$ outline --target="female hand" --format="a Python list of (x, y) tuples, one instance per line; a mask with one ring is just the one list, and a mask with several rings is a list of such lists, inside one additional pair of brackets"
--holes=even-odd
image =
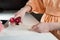
[(21, 20), (23, 20), (25, 13), (30, 11), (31, 9), (31, 7), (27, 5), (26, 6), (22, 8), (17, 12), (15, 14), (15, 18), (20, 17), (21, 17)]
[(39, 32), (48, 32), (52, 30), (53, 30), (53, 26), (50, 26), (49, 23), (39, 23), (35, 25), (34, 25), (31, 30), (41, 33)]
[(4, 27), (2, 23), (1, 22), (0, 20), (0, 33), (4, 28)]

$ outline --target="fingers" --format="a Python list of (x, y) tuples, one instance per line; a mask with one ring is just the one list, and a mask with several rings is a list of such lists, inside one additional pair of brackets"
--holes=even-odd
[(15, 13), (15, 17), (14, 15), (15, 18), (21, 17), (21, 22), (23, 20), (25, 13), (21, 12), (20, 13), (19, 12)]
[(40, 33), (40, 32), (39, 28), (35, 25), (34, 25), (31, 30), (36, 32)]
[(15, 17), (14, 15), (15, 18), (20, 17), (21, 17), (19, 13), (15, 13)]
[(43, 24), (36, 24), (38, 25), (34, 25), (31, 29), (33, 31), (41, 33), (45, 33), (50, 31), (48, 26)]
[(4, 25), (3, 27), (2, 23), (0, 23), (0, 32), (4, 29)]

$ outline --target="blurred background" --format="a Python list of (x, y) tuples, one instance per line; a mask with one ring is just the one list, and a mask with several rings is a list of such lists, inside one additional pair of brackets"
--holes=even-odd
[(17, 10), (21, 8), (25, 5), (28, 0), (0, 0), (0, 10), (3, 10), (1, 9), (6, 10)]

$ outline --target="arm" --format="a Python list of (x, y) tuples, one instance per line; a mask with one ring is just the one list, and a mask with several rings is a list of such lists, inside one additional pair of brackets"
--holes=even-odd
[[(42, 1), (40, 0), (29, 0), (26, 5), (22, 8), (20, 9), (23, 10), (25, 11), (23, 12), (33, 12), (37, 14), (42, 13), (46, 12), (45, 11), (45, 8)], [(20, 11), (20, 10), (19, 9), (19, 11)]]
[[(25, 15), (26, 12), (35, 12), (36, 14), (40, 14), (45, 12), (45, 8), (42, 1), (40, 0), (29, 0), (25, 6), (25, 7), (22, 8), (14, 15), (18, 17), (19, 16), (21, 17)], [(21, 15), (19, 15), (19, 14), (20, 14)]]
[(33, 32), (34, 31), (39, 32), (48, 32), (54, 30), (59, 30), (60, 28), (60, 23), (39, 23), (35, 25), (32, 27)]
[(27, 4), (26, 3), (25, 7), (21, 8), (15, 15), (15, 19), (17, 17), (21, 17), (23, 19), (24, 16), (26, 12), (35, 12), (36, 14), (43, 13), (44, 13), (45, 9), (42, 2), (40, 1), (42, 0), (38, 1), (40, 0), (29, 0)]
[(60, 30), (60, 23), (48, 23), (48, 25), (50, 25), (52, 30)]

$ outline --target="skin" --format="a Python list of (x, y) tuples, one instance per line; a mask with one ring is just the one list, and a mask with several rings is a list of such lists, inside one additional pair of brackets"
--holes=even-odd
[(4, 28), (4, 27), (2, 23), (1, 22), (0, 20), (0, 33)]
[[(43, 32), (48, 32), (54, 30), (60, 29), (60, 23), (39, 23), (35, 25), (32, 25), (34, 26), (30, 29), (33, 31), (40, 32), (38, 33)], [(28, 13), (31, 9), (31, 7), (26, 5), (25, 7), (21, 8), (21, 10), (19, 10), (16, 14), (15, 12), (15, 17), (21, 17), (22, 19), (20, 20), (23, 20), (23, 18), (27, 11)]]
[(60, 23), (39, 23), (35, 25), (34, 24), (31, 30), (41, 33), (39, 32), (48, 32), (54, 30), (60, 30)]

